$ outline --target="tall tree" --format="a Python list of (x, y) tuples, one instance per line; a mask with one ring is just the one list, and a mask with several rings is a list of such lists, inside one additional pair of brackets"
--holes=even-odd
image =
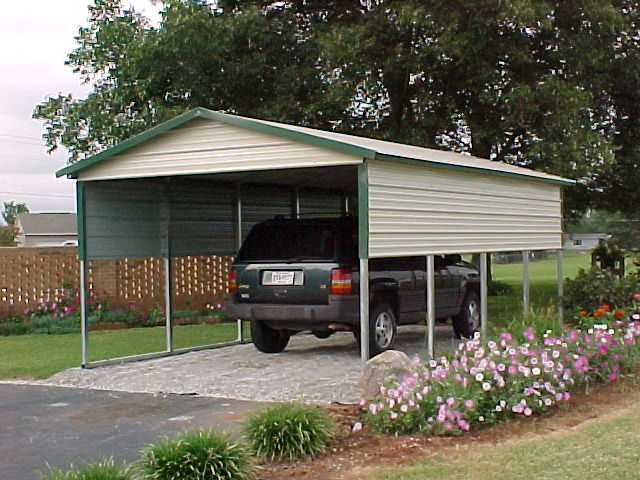
[(2, 217), (7, 226), (14, 227), (18, 214), (23, 213), (27, 213), (30, 211), (25, 203), (17, 203), (13, 201), (8, 202), (3, 202), (3, 206)]
[(576, 178), (579, 182), (566, 196), (569, 211), (600, 203), (629, 211), (636, 196), (640, 113), (640, 64), (637, 2), (630, 0), (475, 0), (421, 2), (414, 0), (329, 0), (325, 2), (273, 2), (269, 0), (219, 0), (214, 8), (205, 0), (165, 0), (161, 25), (153, 27), (137, 13), (123, 8), (119, 0), (94, 0), (89, 27), (82, 28), (68, 63), (94, 85), (90, 96), (80, 100), (65, 96), (49, 99), (35, 109), (35, 117), (45, 121), (48, 148), (69, 147), (73, 162), (187, 109), (201, 106), (240, 114), (428, 146), (442, 147)]

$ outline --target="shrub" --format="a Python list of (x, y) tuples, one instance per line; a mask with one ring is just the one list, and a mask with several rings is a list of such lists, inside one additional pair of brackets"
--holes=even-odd
[(99, 462), (82, 464), (73, 467), (67, 472), (63, 472), (57, 468), (49, 467), (49, 472), (46, 474), (40, 473), (40, 480), (131, 480), (134, 478), (131, 471), (131, 468), (125, 465), (120, 466), (116, 465), (113, 459), (106, 459)]
[(461, 433), (473, 427), (496, 422), (514, 415), (528, 416), (548, 412), (553, 406), (565, 403), (571, 398), (571, 392), (581, 385), (597, 381), (614, 381), (621, 374), (636, 368), (640, 352), (640, 317), (628, 323), (617, 319), (614, 310), (609, 325), (602, 323), (587, 330), (567, 329), (555, 337), (550, 332), (538, 337), (533, 327), (527, 327), (522, 335), (526, 343), (520, 343), (509, 333), (503, 333), (498, 340), (481, 344), (478, 338), (461, 344), (451, 358), (441, 357), (425, 364), (422, 371), (393, 384), (381, 387), (380, 396), (371, 402), (360, 401), (364, 411), (364, 421), (377, 431), (385, 433), (413, 433), (422, 431), (434, 434), (452, 435)]
[(564, 286), (564, 304), (567, 309), (573, 309), (590, 311), (598, 309), (603, 304), (609, 305), (614, 308), (624, 308), (630, 305), (633, 294), (639, 290), (638, 277), (632, 274), (620, 278), (607, 269), (603, 270), (597, 267), (593, 267), (589, 270), (580, 269), (575, 279), (566, 279)]
[(250, 415), (245, 421), (243, 429), (251, 447), (257, 456), (271, 460), (285, 458), (293, 459), (307, 455), (312, 455), (324, 451), (329, 443), (333, 438), (337, 430), (337, 426), (333, 419), (322, 409), (293, 403), (282, 403)]
[(493, 296), (508, 296), (513, 295), (514, 291), (513, 287), (509, 284), (505, 282), (496, 280), (492, 280), (488, 282), (488, 295)]
[(254, 470), (250, 457), (245, 447), (237, 443), (232, 442), (227, 435), (219, 433), (214, 430), (200, 430), (192, 432), (186, 432), (179, 434), (173, 438), (166, 437), (161, 443), (149, 445), (142, 452), (141, 466), (148, 479), (159, 480), (226, 480), (245, 479), (250, 477)]
[(8, 322), (6, 323), (0, 323), (0, 336), (22, 335), (30, 333), (30, 325), (25, 322)]
[(51, 315), (34, 316), (31, 323), (31, 332), (37, 334), (60, 334), (75, 333), (80, 330), (80, 319), (79, 314), (72, 314), (62, 317), (55, 317)]

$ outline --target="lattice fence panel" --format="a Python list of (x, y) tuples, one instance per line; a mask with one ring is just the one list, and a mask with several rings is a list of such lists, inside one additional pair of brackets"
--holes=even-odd
[[(79, 265), (75, 247), (21, 248), (0, 248), (0, 315), (19, 313), (36, 305), (39, 300), (52, 296), (66, 284), (77, 289), (79, 282)], [(164, 303), (164, 261), (160, 258), (93, 260), (88, 262), (88, 286), (92, 292), (107, 296), (112, 306), (126, 306), (131, 303), (142, 309), (161, 307)], [(233, 260), (232, 256), (190, 256), (172, 259), (174, 308), (202, 310), (223, 300), (226, 289), (228, 271)]]

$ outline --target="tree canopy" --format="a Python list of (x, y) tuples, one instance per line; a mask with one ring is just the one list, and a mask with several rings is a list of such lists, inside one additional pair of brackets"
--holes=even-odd
[(45, 140), (50, 151), (64, 145), (71, 153), (70, 162), (77, 161), (186, 110), (198, 106), (255, 117), (469, 153), (578, 179), (577, 187), (566, 190), (567, 212), (595, 206), (632, 213), (637, 203), (640, 150), (640, 10), (635, 0), (466, 0), (451, 2), (443, 0), (343, 0), (289, 2), (221, 0), (214, 6), (204, 0), (163, 0), (162, 22), (156, 26), (117, 0), (95, 0), (90, 9), (89, 25), (80, 29), (76, 47), (67, 61), (94, 88), (86, 98), (78, 99), (63, 94), (37, 105), (34, 116), (45, 121)]

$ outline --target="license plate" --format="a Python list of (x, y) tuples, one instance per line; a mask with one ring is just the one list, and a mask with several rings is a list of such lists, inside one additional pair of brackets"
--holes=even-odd
[(265, 272), (263, 283), (265, 285), (294, 285), (295, 276), (295, 272), (291, 271), (272, 271), (268, 272)]

